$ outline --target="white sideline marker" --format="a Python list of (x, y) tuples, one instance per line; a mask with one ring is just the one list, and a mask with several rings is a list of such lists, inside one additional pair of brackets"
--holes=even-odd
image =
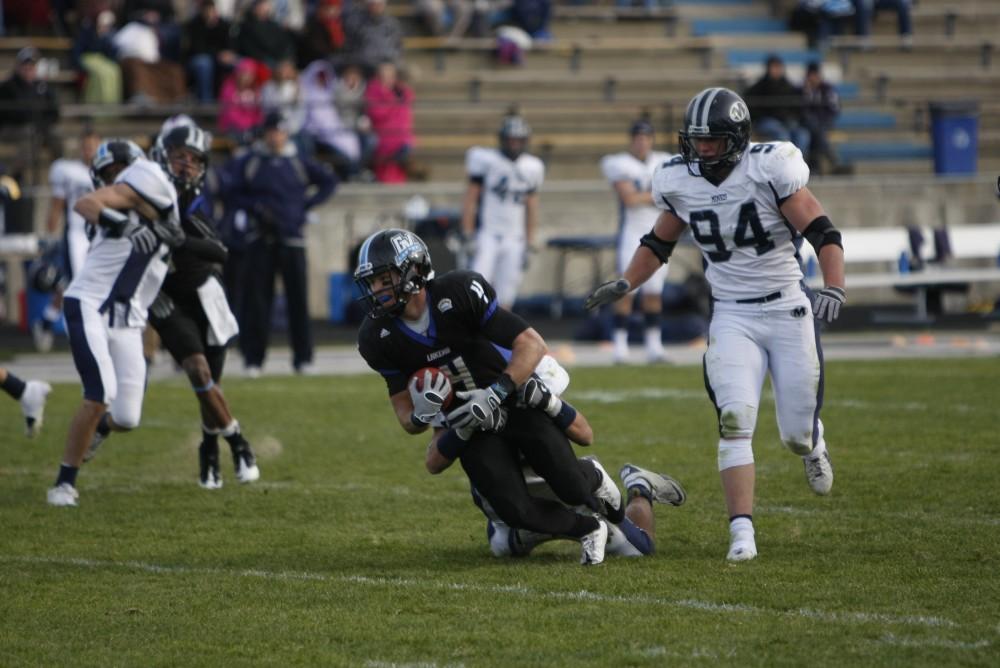
[(339, 582), (382, 587), (429, 589), (476, 592), (486, 594), (510, 594), (527, 598), (588, 601), (606, 603), (620, 603), (631, 606), (639, 604), (688, 609), (713, 613), (737, 613), (755, 615), (803, 618), (842, 624), (875, 624), (949, 628), (960, 628), (959, 624), (951, 620), (939, 617), (917, 615), (895, 615), (865, 612), (839, 612), (803, 608), (792, 610), (778, 610), (743, 604), (719, 603), (689, 599), (672, 599), (640, 595), (625, 596), (609, 595), (585, 590), (575, 591), (547, 591), (534, 589), (520, 585), (480, 585), (443, 581), (400, 579), (359, 575), (338, 576), (312, 572), (223, 569), (208, 567), (170, 566), (138, 561), (95, 560), (82, 558), (0, 555), (0, 563), (50, 564), (99, 569), (128, 569), (160, 574), (216, 575), (259, 578), (267, 580)]

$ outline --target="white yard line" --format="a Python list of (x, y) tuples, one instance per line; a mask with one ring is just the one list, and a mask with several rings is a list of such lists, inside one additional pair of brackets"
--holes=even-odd
[(959, 624), (946, 618), (918, 615), (899, 615), (871, 612), (832, 611), (806, 608), (782, 610), (737, 603), (721, 603), (691, 599), (674, 599), (643, 595), (610, 595), (586, 590), (572, 591), (549, 591), (518, 585), (482, 585), (421, 578), (420, 580), (361, 575), (335, 575), (315, 572), (224, 569), (220, 568), (164, 565), (138, 561), (101, 560), (66, 557), (0, 555), (0, 563), (42, 564), (97, 569), (120, 569), (167, 575), (208, 575), (257, 578), (278, 581), (312, 581), (353, 584), (362, 586), (468, 592), (493, 596), (506, 595), (529, 599), (575, 601), (687, 609), (704, 612), (803, 619), (848, 625), (875, 624), (890, 626), (912, 626), (932, 628), (960, 628)]

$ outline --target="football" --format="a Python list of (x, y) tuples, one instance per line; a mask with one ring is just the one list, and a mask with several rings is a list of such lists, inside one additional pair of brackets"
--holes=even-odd
[(451, 381), (447, 374), (438, 367), (432, 367), (428, 366), (417, 370), (411, 377), (416, 379), (416, 388), (419, 392), (423, 390), (425, 372), (431, 372), (431, 383), (436, 385), (440, 382), (438, 378), (444, 378), (444, 384), (443, 392), (445, 397), (442, 409), (447, 409), (451, 403), (454, 397)]

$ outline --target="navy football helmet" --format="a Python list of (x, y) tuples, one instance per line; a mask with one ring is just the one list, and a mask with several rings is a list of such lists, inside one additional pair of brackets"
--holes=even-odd
[(131, 140), (120, 138), (112, 138), (104, 141), (100, 144), (90, 165), (90, 175), (95, 189), (111, 185), (121, 169), (112, 175), (105, 170), (113, 165), (120, 165), (122, 169), (126, 168), (136, 160), (144, 157), (142, 150)]
[(500, 149), (505, 156), (512, 161), (516, 160), (527, 148), (531, 135), (531, 128), (520, 115), (511, 115), (504, 118), (498, 134)]
[[(159, 135), (153, 148), (150, 152), (150, 157), (158, 163), (171, 180), (180, 196), (188, 195), (193, 196), (197, 195), (203, 187), (211, 148), (211, 135), (195, 125), (183, 124), (174, 127)], [(188, 149), (201, 164), (201, 169), (195, 177), (187, 177), (175, 173), (170, 164), (169, 155), (171, 150)]]
[[(739, 95), (727, 88), (709, 88), (702, 91), (691, 100), (685, 112), (684, 125), (679, 134), (679, 143), (681, 154), (691, 174), (712, 177), (719, 175), (740, 162), (749, 145), (751, 133), (751, 120), (747, 105)], [(720, 154), (708, 160), (701, 158), (692, 141), (698, 138), (722, 138), (726, 140), (725, 148)], [(698, 172), (693, 168), (698, 164)]]
[[(354, 273), (354, 280), (363, 295), (360, 299), (367, 314), (374, 318), (397, 315), (402, 312), (411, 295), (418, 293), (434, 275), (428, 248), (424, 241), (411, 232), (400, 229), (389, 229), (377, 232), (368, 237), (359, 250), (357, 268)], [(391, 275), (391, 287), (376, 286), (374, 279), (386, 273)]]

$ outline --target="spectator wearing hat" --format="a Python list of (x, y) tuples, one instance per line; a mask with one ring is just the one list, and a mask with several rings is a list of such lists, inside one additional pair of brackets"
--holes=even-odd
[(38, 65), (41, 55), (37, 49), (29, 46), (21, 49), (16, 55), (14, 69), (12, 75), (0, 85), (0, 126), (22, 128), (34, 122), (46, 133), (51, 126), (58, 118), (58, 103), (53, 91), (46, 81), (38, 76)]
[(265, 360), (268, 344), (276, 274), (281, 274), (287, 305), (295, 372), (304, 374), (312, 372), (313, 348), (308, 312), (307, 271), (304, 231), (308, 211), (331, 197), (337, 182), (329, 168), (307, 157), (298, 155), (295, 145), (290, 142), (285, 120), (280, 113), (271, 113), (266, 117), (262, 130), (263, 138), (226, 170), (231, 178), (231, 199), (235, 207), (247, 212), (250, 220), (246, 264), (254, 269), (246, 274), (240, 342), (248, 377), (258, 376)]
[(193, 80), (196, 96), (199, 102), (206, 103), (213, 101), (223, 74), (231, 70), (235, 65), (237, 57), (231, 46), (231, 24), (221, 16), (214, 0), (202, 0), (198, 13), (188, 21), (183, 32), (184, 36), (184, 57)]
[(402, 53), (402, 38), (403, 32), (399, 22), (396, 18), (386, 13), (386, 0), (353, 0), (343, 8), (342, 19), (346, 39), (345, 48), (349, 60), (360, 64), (373, 71), (381, 62), (398, 62)]

